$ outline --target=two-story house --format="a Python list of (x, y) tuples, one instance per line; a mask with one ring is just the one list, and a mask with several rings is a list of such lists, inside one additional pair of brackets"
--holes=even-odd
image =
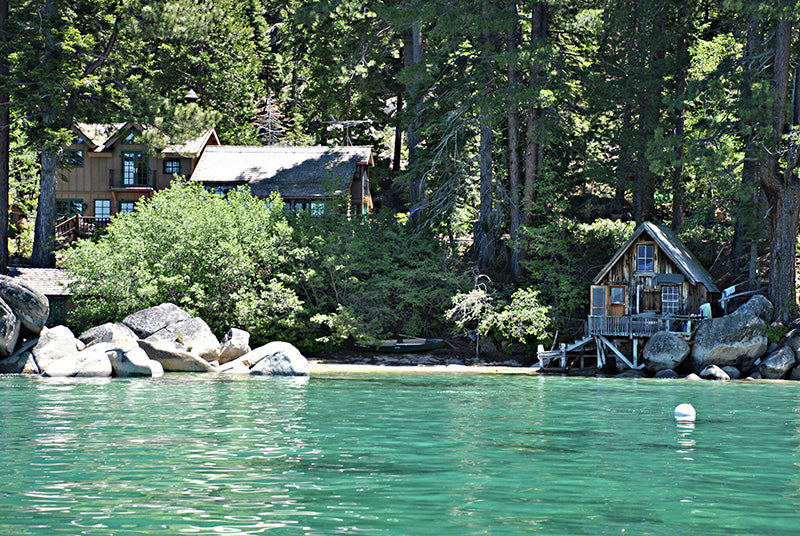
[(216, 131), (211, 128), (198, 137), (179, 145), (168, 145), (157, 155), (150, 154), (140, 138), (143, 129), (133, 122), (109, 124), (76, 124), (73, 128), (76, 138), (72, 144), (65, 147), (62, 160), (61, 178), (56, 185), (57, 213), (60, 218), (77, 214), (102, 222), (114, 214), (132, 211), (135, 204), (141, 198), (151, 196), (154, 191), (166, 188), (175, 175), (191, 176), (197, 161), (206, 147), (220, 144)]

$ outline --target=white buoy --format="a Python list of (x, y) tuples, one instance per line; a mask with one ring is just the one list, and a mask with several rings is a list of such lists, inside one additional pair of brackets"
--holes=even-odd
[(695, 409), (691, 404), (687, 403), (682, 403), (677, 406), (674, 411), (674, 416), (676, 420), (683, 421), (694, 421), (696, 417), (696, 413)]

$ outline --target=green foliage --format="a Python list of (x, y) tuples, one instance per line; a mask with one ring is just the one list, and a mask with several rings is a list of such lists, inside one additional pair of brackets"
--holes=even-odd
[(296, 249), (291, 271), (286, 280), (303, 300), (305, 311), (311, 321), (307, 344), (340, 342), (348, 338), (378, 338), (399, 333), (421, 336), (441, 335), (444, 328), (442, 313), (462, 280), (452, 271), (446, 250), (431, 234), (410, 232), (389, 213), (363, 218), (351, 218), (329, 210), (325, 216), (314, 217), (302, 212), (292, 222)]
[(139, 204), (133, 214), (114, 217), (105, 234), (95, 242), (82, 241), (66, 255), (66, 267), (76, 280), (72, 286), (76, 308), (75, 317), (81, 328), (107, 321), (117, 321), (135, 311), (165, 302), (171, 302), (204, 319), (219, 337), (232, 326), (250, 329), (255, 345), (292, 334), (302, 304), (293, 290), (285, 286), (276, 276), (285, 270), (291, 254), (291, 232), (278, 197), (271, 198), (268, 205), (243, 190), (231, 191), (227, 198), (206, 192), (198, 185), (186, 182), (174, 182), (172, 187)]
[(785, 325), (781, 324), (777, 324), (768, 328), (767, 334), (767, 338), (769, 343), (777, 343), (787, 334), (789, 330)]
[(445, 312), (445, 317), (454, 323), (460, 333), (475, 332), (482, 338), (490, 338), (497, 341), (510, 341), (534, 345), (544, 337), (550, 325), (550, 308), (541, 305), (539, 301), (539, 292), (529, 288), (522, 288), (513, 293), (509, 301), (499, 300), (485, 288), (478, 286), (470, 291), (457, 294), (451, 298), (452, 306)]

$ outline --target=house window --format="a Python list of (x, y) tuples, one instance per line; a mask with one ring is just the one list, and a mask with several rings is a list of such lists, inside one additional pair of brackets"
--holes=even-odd
[(83, 214), (83, 199), (56, 199), (56, 207), (57, 217), (67, 217), (79, 214)]
[(135, 143), (135, 133), (131, 131), (122, 141), (122, 143), (126, 145), (131, 145)]
[(119, 207), (118, 214), (125, 214), (133, 212), (135, 207), (135, 201), (119, 201)]
[(79, 168), (84, 166), (84, 154), (82, 149), (68, 149), (64, 150), (62, 158), (62, 163), (67, 166), (73, 168)]
[(310, 216), (320, 216), (324, 215), (325, 211), (325, 202), (317, 201), (312, 201), (310, 204)]
[(122, 177), (122, 186), (148, 186), (148, 178), (149, 172), (148, 163), (148, 159), (144, 153), (140, 151), (124, 151), (121, 153)]
[(651, 244), (637, 245), (637, 271), (654, 271), (654, 246)]
[(95, 218), (104, 220), (108, 220), (111, 215), (111, 200), (105, 199), (98, 199), (94, 201), (94, 214)]
[(680, 289), (676, 286), (664, 286), (662, 289), (662, 314), (676, 313), (680, 310)]
[(611, 304), (624, 305), (624, 295), (625, 297), (624, 287), (611, 287), (610, 292)]
[(164, 162), (164, 173), (169, 175), (176, 174), (180, 174), (181, 170), (181, 163), (179, 159), (165, 159)]

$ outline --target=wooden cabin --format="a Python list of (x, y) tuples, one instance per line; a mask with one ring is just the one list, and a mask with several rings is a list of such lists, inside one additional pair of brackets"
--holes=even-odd
[(241, 186), (248, 186), (254, 196), (265, 198), (276, 192), (280, 194), (289, 209), (310, 211), (313, 216), (325, 213), (327, 203), (340, 196), (348, 197), (350, 215), (368, 214), (373, 207), (369, 181), (368, 168), (374, 166), (371, 146), (221, 146), (208, 148), (199, 160), (190, 180), (201, 183), (209, 189), (219, 193)]
[(550, 352), (540, 352), (540, 363), (547, 359), (560, 358), (563, 369), (566, 365), (566, 354), (592, 343), (596, 346), (598, 367), (603, 366), (607, 352), (614, 354), (623, 362), (632, 368), (641, 368), (638, 359), (639, 350), (647, 339), (659, 331), (670, 331), (689, 338), (702, 317), (701, 307), (719, 298), (720, 292), (709, 273), (673, 231), (667, 227), (644, 221), (592, 281), (590, 292), (590, 311), (585, 338)]
[[(62, 225), (70, 218), (70, 225), (59, 226), (73, 228), (75, 224), (90, 227), (103, 226), (112, 215), (131, 211), (139, 199), (152, 196), (154, 191), (167, 188), (176, 175), (191, 176), (197, 159), (208, 145), (219, 145), (219, 138), (213, 128), (207, 130), (200, 136), (181, 144), (167, 144), (162, 151), (152, 154), (139, 138), (144, 129), (132, 122), (110, 124), (90, 124), (78, 123), (73, 126), (75, 137), (73, 143), (63, 148), (61, 173), (62, 180), (58, 180), (56, 186), (57, 214)], [(58, 228), (60, 234), (66, 234), (63, 228)]]

